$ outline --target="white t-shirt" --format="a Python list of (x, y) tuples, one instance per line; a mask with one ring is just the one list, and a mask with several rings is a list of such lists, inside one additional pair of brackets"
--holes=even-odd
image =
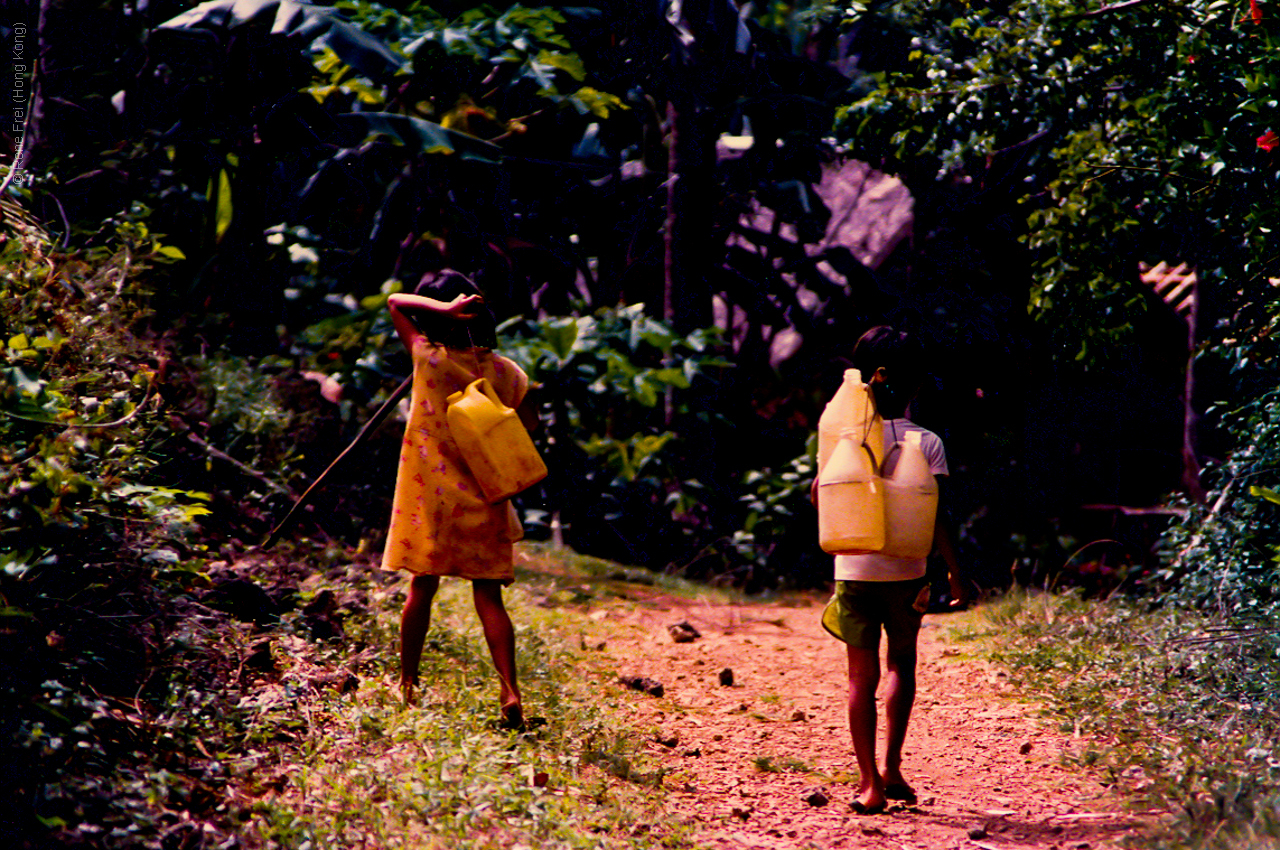
[[(835, 580), (887, 581), (899, 581), (916, 579), (925, 576), (927, 558), (902, 558), (876, 553), (856, 555), (835, 555)], [(908, 430), (921, 432), (921, 446), (932, 473), (936, 476), (949, 474), (944, 448), (941, 440), (936, 434), (904, 418), (884, 420), (884, 444), (886, 451), (896, 442), (904, 440)]]

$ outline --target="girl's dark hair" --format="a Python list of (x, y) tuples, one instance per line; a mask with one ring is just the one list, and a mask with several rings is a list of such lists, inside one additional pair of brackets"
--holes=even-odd
[(851, 358), (853, 366), (861, 371), (863, 380), (869, 382), (877, 369), (884, 368), (886, 381), (872, 385), (878, 409), (884, 418), (899, 418), (905, 414), (906, 408), (923, 383), (925, 375), (923, 347), (913, 337), (887, 326), (879, 326), (869, 329), (855, 344)]
[[(474, 309), (475, 317), (469, 320), (460, 320), (426, 311), (412, 310), (405, 312), (425, 337), (432, 342), (453, 348), (461, 349), (479, 347), (492, 349), (496, 347), (496, 320), (485, 303)], [(413, 293), (447, 302), (461, 295), (484, 295), (471, 279), (457, 271), (447, 269), (425, 273)]]

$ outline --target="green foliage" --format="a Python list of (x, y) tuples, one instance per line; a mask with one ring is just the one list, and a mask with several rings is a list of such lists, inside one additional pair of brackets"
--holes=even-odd
[(1167, 560), (1157, 576), (1184, 603), (1211, 611), (1232, 621), (1272, 623), (1280, 612), (1280, 497), (1280, 390), (1271, 389), (1230, 415), (1235, 447), (1225, 461), (1210, 471), (1216, 486), (1210, 491), (1208, 504), (1186, 505), (1188, 516), (1171, 531), (1166, 540)]
[(203, 3), (162, 25), (157, 29), (185, 32), (222, 33), (251, 28), (260, 28), (281, 36), (294, 38), (303, 43), (323, 46), (331, 50), (352, 68), (373, 78), (382, 78), (400, 69), (404, 61), (378, 39), (332, 13), (328, 8), (286, 0), (213, 0)]
[(1168, 809), (1178, 817), (1144, 846), (1159, 847), (1231, 848), (1273, 846), (1280, 841), (1280, 824), (1274, 815), (1280, 799), (1280, 750), (1276, 746), (1275, 726), (1280, 679), (1280, 644), (1272, 628), (1235, 629), (1175, 608), (1145, 611), (1124, 600), (1084, 602), (1077, 597), (1013, 594), (990, 608), (991, 630), (986, 633), (994, 658), (1008, 668), (1013, 683), (1042, 699), (1067, 730), (1093, 742), (1075, 749), (1068, 758), (1101, 773), (1101, 778), (1149, 807)]
[(614, 310), (599, 310), (590, 316), (508, 320), (500, 329), (500, 349), (525, 369), (537, 387), (546, 456), (550, 468), (549, 499), (564, 524), (584, 535), (592, 524), (603, 521), (631, 548), (623, 553), (628, 561), (657, 565), (724, 532), (708, 526), (701, 482), (683, 475), (691, 450), (690, 429), (726, 427), (718, 414), (702, 412), (699, 396), (728, 364), (720, 355), (717, 334), (704, 330), (681, 335), (646, 314), (642, 304)]
[(1222, 299), (1224, 316), (1267, 299), (1265, 277), (1277, 275), (1277, 258), (1266, 247), (1276, 214), (1272, 194), (1280, 162), (1263, 144), (1277, 92), (1276, 16), (1241, 19), (1240, 3), (1200, 0), (1167, 8), (1134, 3), (1089, 10), (1074, 0), (1032, 0), (994, 7), (938, 1), (925, 4), (873, 3), (860, 19), (910, 43), (904, 68), (875, 76), (866, 95), (841, 111), (840, 128), (858, 152), (901, 170), (917, 183), (938, 177), (977, 183), (1022, 205), (1036, 278), (1029, 310), (1066, 351), (1091, 360), (1131, 332), (1148, 304), (1137, 280), (1137, 262), (1187, 261), (1197, 269), (1203, 289)]
[(0, 738), (10, 769), (2, 781), (4, 840), (16, 842), (37, 816), (48, 829), (71, 828), (77, 820), (108, 821), (145, 804), (157, 787), (129, 754), (137, 728), (118, 700), (153, 696), (158, 677), (140, 672), (143, 657), (154, 649), (132, 626), (141, 621), (161, 624), (155, 578), (184, 554), (204, 548), (198, 524), (210, 514), (208, 493), (157, 482), (156, 472), (170, 457), (163, 446), (174, 437), (157, 374), (165, 368), (163, 347), (147, 327), (151, 313), (146, 268), (173, 260), (174, 251), (160, 244), (139, 221), (107, 222), (117, 233), (111, 241), (91, 250), (59, 251), (38, 228), (16, 225), (0, 233), (0, 606), (0, 700), (5, 706)]
[[(616, 416), (630, 414), (644, 420), (669, 391), (690, 389), (695, 379), (717, 368), (731, 365), (718, 352), (718, 334), (713, 330), (698, 330), (686, 335), (676, 334), (668, 326), (647, 314), (642, 304), (616, 309), (602, 309), (589, 316), (548, 318), (535, 322), (524, 319), (509, 320), (499, 329), (503, 336), (501, 348), (550, 391), (553, 387), (572, 400), (570, 418), (590, 433), (601, 431), (607, 422), (610, 432), (619, 430)], [(677, 408), (676, 416), (688, 410)]]
[(765, 3), (753, 4), (757, 9), (756, 21), (763, 27), (785, 36), (793, 52), (800, 54), (815, 35), (833, 28), (843, 20), (866, 10), (861, 2), (842, 2), (830, 0), (816, 0), (812, 2), (792, 2), (788, 0), (771, 0)]
[(52, 535), (94, 529), (95, 535), (119, 536), (124, 530), (120, 519), (149, 519), (144, 502), (128, 498), (123, 488), (142, 479), (156, 460), (137, 446), (157, 425), (154, 415), (156, 360), (148, 341), (128, 330), (148, 317), (148, 294), (135, 277), (148, 261), (163, 260), (153, 240), (138, 241), (136, 231), (114, 247), (81, 254), (57, 255), (42, 232), (14, 231), (3, 241), (0, 278), (0, 340), (0, 441), (5, 461), (0, 467), (0, 490), (6, 497), (0, 518), (0, 549), (30, 549), (51, 545)]
[[(1280, 304), (1276, 297), (1277, 278), (1268, 281), (1269, 297), (1257, 304), (1244, 304), (1220, 332), (1232, 335), (1202, 354), (1201, 360), (1220, 365), (1222, 377), (1212, 388), (1213, 403), (1207, 414), (1217, 419), (1230, 440), (1224, 458), (1205, 469), (1209, 492), (1204, 504), (1186, 504), (1186, 517), (1174, 526), (1164, 540), (1164, 565), (1158, 575), (1162, 586), (1184, 604), (1204, 609), (1229, 622), (1272, 623), (1280, 612), (1280, 506), (1275, 495), (1280, 491), (1280, 370)], [(1267, 257), (1259, 245), (1259, 257)]]
[(739, 497), (747, 511), (741, 527), (733, 536), (733, 544), (740, 557), (763, 571), (776, 564), (785, 563), (789, 566), (780, 576), (781, 581), (801, 586), (828, 580), (829, 565), (823, 557), (820, 563), (812, 563), (813, 553), (794, 551), (795, 529), (797, 525), (807, 528), (816, 528), (816, 514), (811, 502), (811, 489), (816, 473), (816, 432), (810, 439), (810, 450), (791, 461), (780, 471), (767, 469), (750, 471), (745, 474), (743, 482), (745, 492)]
[[(527, 7), (517, 4), (500, 11), (484, 6), (467, 10), (452, 21), (423, 9), (413, 17), (404, 17), (394, 44), (413, 58), (415, 74), (434, 74), (428, 82), (429, 102), (417, 106), (430, 110), (445, 127), (456, 126), (472, 129), (471, 119), (476, 116), (514, 133), (524, 132), (520, 114), (503, 114), (495, 106), (533, 106), (527, 99), (531, 93), (548, 105), (606, 119), (613, 109), (626, 109), (620, 98), (581, 83), (587, 78), (586, 65), (563, 32), (568, 16), (589, 17), (598, 14), (587, 8), (563, 10), (550, 7)], [(469, 79), (485, 79), (485, 93), (463, 83)], [(352, 3), (350, 7), (371, 10), (374, 4)]]

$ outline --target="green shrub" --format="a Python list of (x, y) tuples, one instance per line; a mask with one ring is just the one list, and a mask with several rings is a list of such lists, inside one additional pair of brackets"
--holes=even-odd
[(538, 386), (542, 446), (551, 472), (545, 487), (548, 511), (543, 521), (560, 523), (566, 542), (583, 551), (636, 564), (685, 567), (703, 549), (731, 535), (714, 483), (700, 478), (710, 444), (733, 427), (723, 414), (709, 410), (706, 401), (718, 370), (730, 366), (721, 356), (715, 331), (698, 331), (682, 336), (646, 314), (642, 304), (598, 311), (589, 316), (510, 320), (501, 326), (500, 349), (523, 367)]
[(1187, 518), (1174, 527), (1164, 544), (1166, 564), (1158, 576), (1180, 602), (1230, 620), (1272, 624), (1280, 613), (1280, 341), (1276, 338), (1280, 325), (1280, 311), (1274, 303), (1266, 307), (1231, 348), (1206, 352), (1204, 358), (1211, 365), (1220, 363), (1229, 374), (1217, 390), (1235, 402), (1219, 401), (1208, 414), (1219, 417), (1231, 447), (1224, 458), (1206, 472), (1211, 488), (1205, 503), (1188, 505)]

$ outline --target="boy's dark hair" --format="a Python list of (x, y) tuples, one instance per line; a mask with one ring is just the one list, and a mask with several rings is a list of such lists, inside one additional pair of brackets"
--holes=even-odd
[[(428, 340), (452, 348), (462, 349), (476, 347), (492, 349), (496, 347), (496, 320), (485, 303), (474, 309), (475, 317), (467, 321), (420, 310), (406, 311), (409, 317)], [(420, 295), (448, 302), (460, 295), (483, 295), (480, 289), (470, 278), (452, 269), (427, 272), (415, 288), (414, 294)]]
[(919, 390), (925, 378), (923, 347), (913, 337), (887, 326), (878, 326), (870, 329), (860, 337), (853, 349), (851, 360), (854, 367), (860, 370), (864, 381), (870, 382), (877, 369), (884, 369), (885, 382), (872, 384), (872, 388), (880, 414), (886, 419), (904, 417), (907, 406)]

